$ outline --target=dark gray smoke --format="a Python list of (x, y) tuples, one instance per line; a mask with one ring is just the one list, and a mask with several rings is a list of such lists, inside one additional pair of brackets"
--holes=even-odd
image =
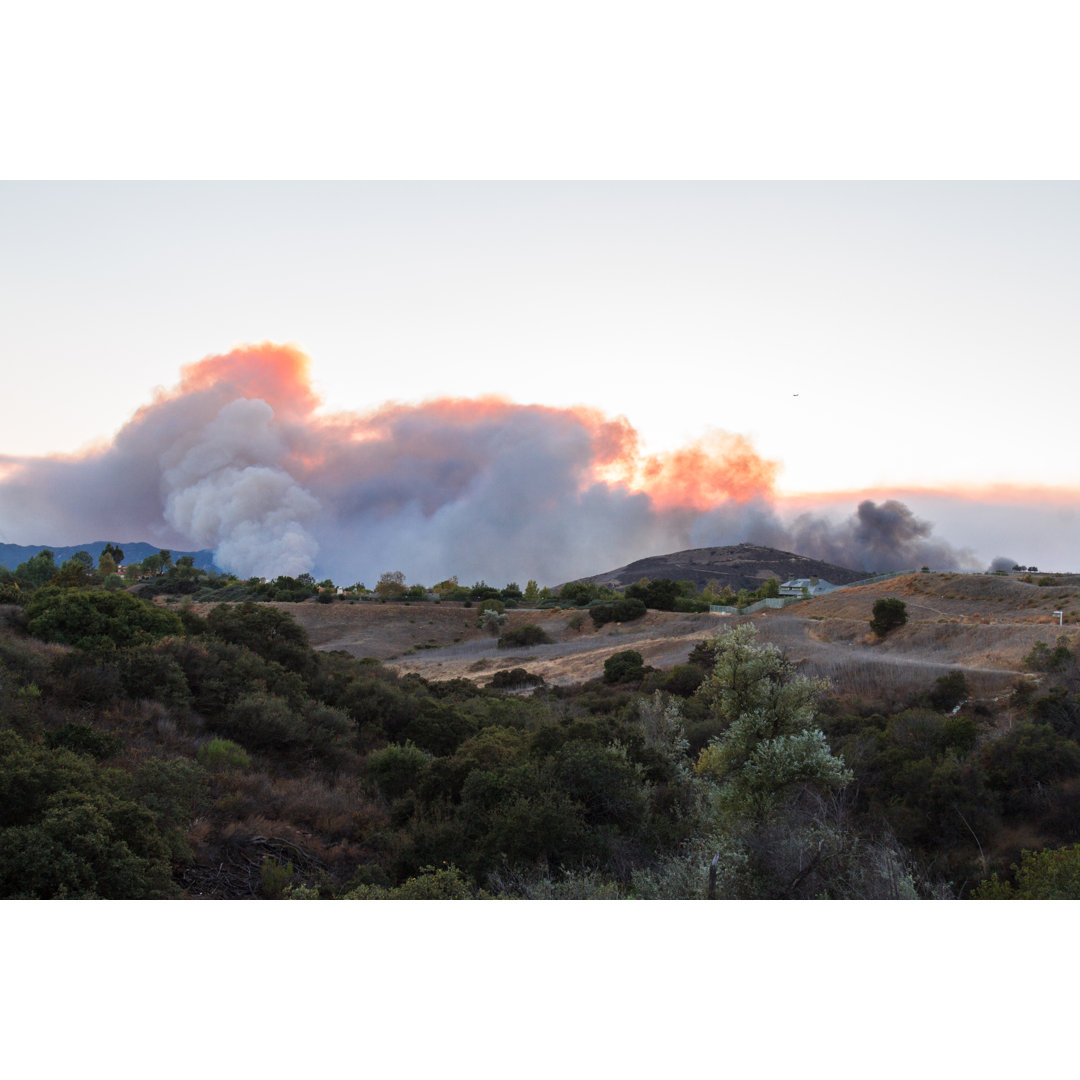
[(821, 514), (803, 513), (788, 522), (781, 519), (774, 506), (759, 501), (738, 509), (726, 507), (704, 517), (694, 528), (695, 547), (712, 543), (725, 544), (743, 541), (777, 548), (844, 567), (876, 573), (919, 568), (965, 570), (976, 569), (978, 565), (970, 551), (956, 548), (933, 535), (933, 524), (917, 518), (905, 504), (893, 499), (878, 503), (866, 498), (850, 518), (836, 522)]

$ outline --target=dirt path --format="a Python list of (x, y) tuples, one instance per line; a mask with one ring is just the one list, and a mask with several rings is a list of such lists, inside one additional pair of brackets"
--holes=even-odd
[[(763, 639), (772, 641), (792, 659), (833, 678), (849, 670), (865, 681), (880, 677), (917, 682), (915, 672), (940, 673), (954, 669), (1000, 681), (1021, 673), (1023, 659), (1039, 639), (1051, 643), (1061, 631), (1076, 639), (1077, 627), (1059, 629), (1049, 610), (1067, 607), (1077, 585), (1051, 590), (988, 575), (914, 575), (845, 590), (751, 617)], [(307, 631), (312, 644), (320, 650), (344, 650), (356, 657), (373, 657), (404, 672), (415, 672), (432, 679), (468, 678), (483, 683), (497, 670), (523, 666), (554, 684), (577, 683), (601, 676), (605, 659), (627, 648), (640, 652), (646, 664), (666, 670), (686, 660), (695, 643), (743, 619), (715, 614), (696, 615), (650, 611), (642, 620), (596, 629), (584, 611), (511, 609), (508, 628), (537, 623), (553, 640), (553, 644), (506, 650), (477, 626), (476, 608), (456, 603), (337, 603), (330, 605), (310, 603), (283, 605)], [(873, 602), (883, 595), (902, 595), (909, 609), (909, 623), (879, 642), (868, 629)]]
[(717, 630), (722, 617), (707, 615), (670, 615), (651, 613), (649, 624), (634, 629), (635, 623), (614, 629), (577, 632), (565, 630), (565, 619), (558, 620), (547, 632), (570, 634), (567, 639), (529, 648), (499, 649), (494, 639), (488, 637), (423, 653), (392, 658), (386, 662), (403, 672), (415, 672), (431, 679), (467, 678), (484, 682), (497, 670), (522, 666), (554, 685), (574, 684), (602, 676), (605, 659), (618, 652), (630, 649), (640, 652), (646, 664), (665, 669), (682, 662), (697, 643)]

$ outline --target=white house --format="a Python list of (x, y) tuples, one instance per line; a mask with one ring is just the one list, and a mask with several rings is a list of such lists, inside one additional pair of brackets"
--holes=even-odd
[(779, 587), (780, 596), (816, 596), (825, 594), (842, 587), (834, 585), (823, 579), (813, 578), (796, 578), (782, 583)]

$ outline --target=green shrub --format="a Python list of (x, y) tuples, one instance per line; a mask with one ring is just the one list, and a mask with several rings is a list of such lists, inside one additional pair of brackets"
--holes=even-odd
[(130, 780), (122, 771), (100, 767), (88, 757), (59, 748), (53, 749), (24, 740), (14, 732), (0, 732), (0, 889), (0, 898), (73, 898), (140, 899), (166, 898), (177, 895), (169, 864), (170, 852), (150, 811), (130, 798)]
[(997, 873), (981, 884), (972, 894), (975, 900), (1080, 900), (1080, 843), (1069, 847), (1036, 851), (1021, 851), (1021, 866), (1012, 865), (1016, 884), (999, 881)]
[(975, 748), (977, 737), (977, 730), (975, 721), (971, 716), (957, 715), (946, 718), (942, 726), (940, 745), (942, 752), (953, 750), (961, 754), (967, 753)]
[(595, 859), (606, 848), (603, 839), (585, 823), (583, 806), (560, 788), (551, 773), (550, 767), (538, 762), (528, 761), (511, 767), (473, 770), (463, 783), (458, 821), (471, 842), (461, 857), (468, 859), (466, 869), (475, 874), (494, 869), (501, 864), (535, 864), (540, 858), (552, 865), (569, 865)]
[(499, 638), (497, 644), (498, 648), (529, 647), (536, 645), (552, 643), (552, 639), (539, 625), (528, 623), (506, 631)]
[(1033, 719), (1039, 722), (1048, 724), (1059, 734), (1071, 739), (1080, 738), (1080, 695), (1069, 693), (1064, 686), (1055, 686), (1050, 689), (1048, 694), (1034, 700), (1032, 704)]
[(164, 840), (169, 844), (173, 858), (184, 861), (190, 861), (192, 854), (183, 834), (195, 817), (208, 805), (209, 777), (202, 765), (183, 757), (165, 758), (154, 757), (142, 762), (131, 776), (131, 795), (152, 813)]
[(250, 751), (292, 750), (303, 744), (307, 735), (301, 715), (284, 699), (260, 690), (245, 694), (232, 704), (215, 725), (226, 736), (234, 739)]
[(937, 678), (934, 689), (930, 695), (930, 702), (935, 709), (941, 712), (948, 712), (961, 704), (969, 695), (969, 690), (964, 673), (958, 669), (947, 673)]
[(634, 650), (625, 650), (614, 654), (605, 661), (603, 678), (606, 683), (623, 683), (641, 681), (646, 673), (642, 655)]
[(264, 899), (280, 899), (285, 891), (292, 881), (294, 869), (290, 862), (280, 863), (272, 857), (266, 856), (260, 867), (260, 893)]
[(98, 760), (104, 760), (119, 753), (123, 747), (122, 741), (114, 735), (98, 732), (88, 725), (68, 723), (61, 728), (46, 735), (45, 744), (52, 749), (63, 748), (78, 753), (88, 755)]
[(522, 667), (511, 669), (500, 669), (493, 674), (490, 686), (497, 689), (512, 689), (532, 685), (540, 685), (545, 681), (542, 675), (530, 673)]
[(446, 865), (440, 869), (430, 866), (423, 867), (418, 875), (409, 878), (397, 887), (387, 887), (375, 885), (360, 885), (345, 894), (342, 898), (348, 900), (466, 900), (473, 899), (473, 892), (465, 875), (456, 866)]
[(214, 771), (229, 771), (237, 769), (246, 769), (250, 767), (250, 755), (240, 746), (231, 740), (222, 738), (214, 738), (198, 748), (197, 759), (201, 765)]
[(630, 834), (639, 834), (647, 811), (648, 801), (641, 777), (622, 749), (575, 740), (563, 745), (554, 758), (554, 779), (559, 789), (583, 808), (585, 823), (591, 826), (609, 826)]
[(453, 753), (461, 743), (477, 732), (479, 725), (475, 717), (458, 708), (454, 702), (423, 699), (419, 703), (412, 718), (403, 730), (406, 738), (418, 747), (435, 755), (448, 755)]
[(52, 697), (65, 704), (102, 707), (119, 703), (124, 697), (119, 668), (106, 652), (91, 652), (75, 650), (56, 659), (47, 683)]
[[(172, 657), (180, 667), (190, 689), (194, 708), (207, 717), (215, 720), (227, 712), (230, 707), (257, 687), (285, 700), (298, 710), (306, 699), (302, 677), (273, 661), (268, 661), (244, 646), (226, 642), (209, 634), (195, 638), (165, 639), (155, 647), (159, 655)], [(229, 731), (221, 730), (222, 734), (231, 737)]]
[(1057, 639), (1056, 647), (1052, 651), (1044, 642), (1038, 641), (1024, 660), (1025, 667), (1029, 670), (1047, 673), (1058, 672), (1074, 657), (1067, 638), (1062, 636)]
[(602, 591), (600, 587), (593, 583), (579, 582), (570, 582), (562, 586), (559, 592), (559, 600), (564, 604), (572, 604), (576, 606), (583, 606), (594, 600), (599, 599)]
[(430, 767), (431, 756), (409, 741), (402, 745), (392, 744), (369, 755), (366, 761), (366, 770), (383, 795), (390, 800), (398, 799), (407, 793), (416, 790)]
[(0, 603), (5, 604), (22, 604), (24, 597), (17, 583), (13, 581), (0, 582)]
[(402, 734), (415, 713), (415, 698), (397, 684), (397, 675), (378, 666), (376, 661), (375, 666), (363, 669), (360, 675), (337, 689), (328, 699), (337, 707), (344, 709), (353, 722), (365, 733), (367, 738), (373, 739), (380, 733), (391, 741), (400, 741)]
[(266, 660), (276, 662), (286, 669), (304, 677), (311, 675), (317, 666), (317, 657), (310, 645), (307, 633), (290, 614), (264, 604), (248, 601), (238, 606), (223, 604), (213, 609), (207, 617), (208, 630), (227, 642), (244, 646)]
[(143, 639), (182, 634), (184, 628), (176, 614), (140, 600), (123, 591), (108, 592), (90, 589), (65, 589), (50, 585), (37, 591), (26, 605), (27, 626), (31, 634), (44, 640), (91, 649), (126, 647)]
[(528, 740), (524, 734), (512, 728), (500, 726), (488, 726), (460, 745), (452, 759), (454, 771), (462, 782), (468, 774), (477, 769), (492, 769), (517, 764), (526, 755)]
[(478, 627), (495, 636), (498, 636), (500, 632), (509, 620), (509, 616), (504, 613), (499, 612), (491, 608), (489, 608), (480, 612), (477, 622)]
[(192, 696), (185, 674), (176, 659), (152, 642), (121, 651), (116, 658), (120, 673), (121, 683), (126, 694), (133, 699), (150, 699), (159, 701), (168, 706), (179, 707), (190, 704)]
[(894, 597), (878, 599), (873, 606), (870, 628), (878, 637), (883, 637), (893, 630), (902, 626), (908, 621), (906, 605), (902, 600)]
[(1059, 735), (1050, 725), (1021, 723), (1004, 735), (985, 744), (980, 751), (988, 787), (1013, 795), (1026, 791), (1038, 793), (1046, 786), (1062, 780), (1080, 775), (1080, 745)]
[(677, 599), (683, 594), (680, 584), (670, 579), (665, 578), (632, 585), (625, 590), (625, 597), (641, 600), (649, 609), (670, 611), (675, 609)]
[(689, 697), (694, 694), (704, 679), (704, 672), (696, 665), (690, 663), (675, 666), (662, 681), (659, 688), (682, 697)]
[(598, 628), (610, 622), (629, 622), (644, 616), (647, 610), (645, 603), (640, 599), (629, 597), (625, 597), (612, 601), (601, 601), (590, 604), (589, 611), (594, 624)]
[(682, 613), (707, 613), (710, 609), (709, 601), (688, 597), (677, 597), (674, 606), (674, 611)]

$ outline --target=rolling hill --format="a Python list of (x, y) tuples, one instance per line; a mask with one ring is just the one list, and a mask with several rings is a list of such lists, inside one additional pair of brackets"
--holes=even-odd
[(712, 581), (729, 586), (736, 592), (741, 588), (756, 589), (770, 577), (776, 577), (782, 582), (794, 578), (821, 578), (833, 584), (848, 584), (867, 578), (866, 572), (842, 567), (764, 546), (743, 543), (733, 546), (698, 548), (640, 559), (622, 567), (577, 580), (622, 589), (643, 578), (655, 579), (691, 580), (700, 588)]
[[(933, 573), (907, 575), (836, 592), (751, 616), (763, 640), (775, 642), (807, 674), (828, 676), (839, 690), (857, 693), (876, 687), (901, 699), (915, 688), (927, 688), (937, 676), (959, 667), (979, 693), (998, 695), (1023, 671), (1022, 660), (1038, 640), (1052, 644), (1063, 633), (1074, 645), (1080, 632), (1080, 577), (1061, 577), (1058, 584), (1042, 587), (1014, 576)], [(494, 638), (477, 627), (476, 611), (457, 604), (352, 603), (320, 604), (312, 602), (283, 605), (307, 631), (315, 648), (380, 659), (403, 673), (414, 672), (430, 679), (466, 678), (485, 684), (497, 669), (524, 665), (553, 684), (567, 685), (601, 676), (605, 658), (624, 649), (638, 650), (648, 664), (662, 668), (685, 662), (690, 649), (703, 638), (743, 620), (733, 616), (650, 611), (640, 620), (598, 628), (578, 610), (509, 610), (509, 628), (537, 622), (552, 639), (552, 644), (500, 650)], [(887, 595), (904, 599), (910, 622), (881, 642), (868, 629), (874, 601)], [(1064, 626), (1059, 628), (1055, 611), (1064, 611)]]

